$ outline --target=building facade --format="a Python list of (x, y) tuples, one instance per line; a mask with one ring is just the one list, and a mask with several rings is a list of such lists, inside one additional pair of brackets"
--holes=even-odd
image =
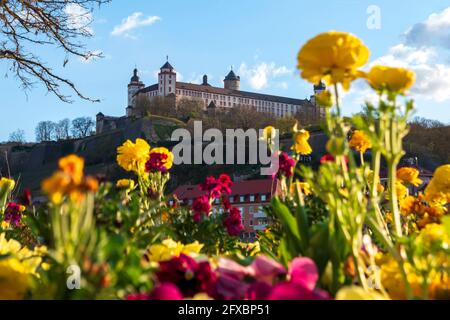
[[(231, 188), (232, 192), (229, 198), (231, 205), (237, 208), (241, 211), (241, 216), (243, 224), (245, 228), (242, 232), (240, 237), (244, 241), (255, 241), (257, 232), (266, 230), (270, 222), (269, 218), (263, 209), (263, 207), (270, 204), (272, 194), (274, 194), (276, 189), (276, 181), (269, 179), (265, 180), (251, 180), (235, 182)], [(200, 190), (198, 186), (188, 185), (184, 185), (177, 188), (173, 193), (174, 198), (178, 199), (182, 205), (191, 206), (195, 198), (204, 194), (204, 192)], [(213, 213), (222, 213), (223, 209), (220, 202), (217, 198), (213, 204)]]
[[(200, 84), (196, 84), (177, 81), (177, 73), (168, 60), (160, 69), (158, 76), (158, 83), (149, 86), (145, 86), (138, 76), (138, 69), (134, 70), (130, 83), (128, 85), (128, 104), (126, 112), (127, 116), (133, 116), (137, 101), (139, 97), (145, 97), (150, 100), (156, 97), (174, 97), (176, 102), (182, 99), (191, 99), (199, 101), (203, 106), (205, 110), (212, 105), (223, 110), (239, 106), (251, 107), (257, 111), (271, 114), (277, 117), (293, 116), (303, 109), (308, 108), (309, 114), (313, 114), (313, 117), (319, 119), (323, 118), (325, 113), (324, 109), (316, 105), (313, 94), (310, 99), (297, 99), (244, 91), (240, 91), (240, 78), (232, 69), (224, 79), (224, 87), (222, 88), (211, 86), (208, 82), (207, 75), (203, 76), (203, 82)], [(321, 84), (314, 86), (314, 94), (318, 93), (326, 89), (322, 82)]]

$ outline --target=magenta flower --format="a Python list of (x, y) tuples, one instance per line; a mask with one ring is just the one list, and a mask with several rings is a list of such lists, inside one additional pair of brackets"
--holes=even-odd
[(284, 152), (282, 152), (279, 157), (279, 169), (278, 173), (283, 175), (287, 177), (292, 177), (294, 173), (294, 168), (296, 164), (295, 160), (291, 158), (290, 158), (288, 154)]
[(213, 296), (215, 292), (215, 286), (217, 278), (215, 273), (212, 270), (210, 264), (206, 261), (198, 263), (192, 258), (186, 255), (182, 254), (178, 257), (175, 257), (167, 261), (163, 261), (159, 263), (159, 270), (156, 274), (160, 283), (170, 283), (176, 286), (185, 297), (193, 297), (195, 294), (204, 292), (211, 296)]
[(183, 295), (176, 285), (175, 285), (171, 283), (164, 283), (157, 285), (153, 290), (149, 296), (149, 300), (183, 300)]
[(268, 296), (268, 300), (323, 300), (330, 299), (330, 296), (324, 291), (316, 288), (316, 283), (318, 279), (318, 271), (313, 261), (308, 258), (302, 257), (294, 259), (290, 264), (288, 275), (288, 281), (277, 284)]
[(19, 227), (21, 223), (22, 216), (21, 211), (21, 206), (18, 204), (14, 202), (9, 202), (11, 203), (8, 203), (4, 213), (4, 221), (8, 223), (10, 223), (17, 227)]
[(246, 293), (245, 299), (250, 300), (266, 300), (269, 296), (272, 291), (272, 286), (268, 284), (265, 282), (256, 281), (249, 286)]
[(223, 223), (226, 228), (229, 235), (234, 236), (239, 236), (242, 230), (244, 230), (244, 225), (243, 227), (242, 220), (240, 210), (236, 208), (232, 207), (229, 211), (229, 213), (224, 216)]
[(192, 207), (192, 209), (194, 213), (193, 218), (195, 222), (199, 222), (201, 219), (202, 215), (204, 215), (209, 216), (211, 209), (211, 204), (208, 196), (204, 195), (197, 197), (194, 201)]
[(168, 170), (167, 166), (167, 162), (169, 157), (168, 155), (169, 154), (153, 152), (155, 153), (150, 153), (150, 155), (149, 159), (146, 163), (145, 167), (147, 172), (159, 172), (166, 173)]

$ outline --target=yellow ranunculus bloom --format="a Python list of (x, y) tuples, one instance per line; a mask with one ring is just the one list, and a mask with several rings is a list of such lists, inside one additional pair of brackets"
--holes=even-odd
[(116, 186), (116, 187), (124, 189), (133, 189), (135, 185), (135, 184), (134, 180), (130, 179), (121, 179), (117, 181)]
[(71, 177), (73, 181), (77, 184), (81, 183), (83, 176), (84, 164), (84, 160), (81, 158), (75, 155), (69, 155), (59, 160), (59, 168), (66, 174)]
[(297, 154), (304, 155), (308, 155), (312, 153), (312, 149), (308, 142), (310, 135), (308, 131), (302, 129), (294, 134), (294, 144), (291, 149), (295, 151)]
[(419, 177), (419, 172), (417, 169), (409, 167), (403, 167), (397, 170), (397, 177), (399, 181), (406, 185), (410, 184), (416, 186), (416, 187), (422, 184), (423, 182)]
[(277, 129), (272, 126), (268, 126), (264, 128), (262, 138), (263, 140), (267, 141), (271, 140), (275, 138), (277, 134)]
[(356, 286), (349, 286), (341, 289), (339, 291), (336, 295), (336, 300), (389, 300), (389, 299), (380, 293), (376, 291), (372, 290), (368, 291), (364, 290), (362, 287)]
[(301, 77), (312, 83), (317, 84), (323, 79), (327, 85), (332, 85), (341, 83), (344, 89), (348, 90), (352, 81), (360, 76), (361, 72), (357, 70), (366, 64), (370, 56), (370, 52), (360, 39), (353, 35), (348, 33), (333, 31), (322, 33), (311, 39), (303, 46), (298, 55), (298, 68), (301, 72)]
[(371, 141), (370, 140), (363, 131), (359, 130), (355, 130), (349, 142), (349, 146), (362, 153), (364, 153), (369, 149), (372, 147)]
[(124, 170), (128, 171), (132, 171), (139, 174), (143, 172), (145, 168), (145, 164), (149, 158), (150, 148), (149, 144), (145, 140), (141, 139), (136, 139), (136, 143), (131, 142), (133, 141), (128, 140), (121, 146), (117, 148), (118, 155), (117, 156), (117, 162)]
[(0, 300), (16, 299), (23, 299), (25, 294), (31, 285), (32, 276), (38, 276), (36, 271), (42, 261), (41, 255), (46, 251), (46, 247), (38, 247), (33, 251), (21, 246), (19, 242), (15, 240), (6, 240), (5, 234), (0, 234), (0, 256), (5, 256), (0, 261)]
[(15, 181), (12, 179), (10, 179), (3, 177), (0, 180), (0, 189), (7, 189), (11, 191), (14, 189), (15, 185)]
[(438, 168), (435, 172), (433, 177), (429, 184), (425, 190), (425, 197), (427, 201), (439, 203), (444, 205), (450, 202), (450, 164), (447, 164)]
[(327, 90), (325, 90), (315, 95), (316, 103), (320, 106), (327, 108), (332, 107), (333, 105), (333, 95)]
[(168, 150), (167, 148), (163, 147), (157, 147), (159, 148), (155, 148), (150, 151), (150, 155), (153, 154), (153, 153), (166, 155), (167, 157), (163, 162), (163, 164), (166, 169), (167, 170), (171, 169), (173, 165), (173, 161), (174, 157), (173, 153)]
[(366, 75), (367, 80), (371, 87), (375, 90), (379, 92), (387, 91), (393, 93), (398, 93), (402, 94), (406, 91), (411, 88), (415, 81), (416, 77), (415, 73), (409, 70), (402, 68), (395, 68), (377, 65), (373, 67)]

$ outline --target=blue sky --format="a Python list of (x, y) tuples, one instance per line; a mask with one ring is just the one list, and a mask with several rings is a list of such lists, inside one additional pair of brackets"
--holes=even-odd
[[(13, 76), (2, 77), (0, 89), (2, 116), (0, 128), (0, 141), (7, 140), (10, 133), (17, 129), (25, 130), (27, 140), (34, 141), (34, 129), (38, 121), (93, 116), (100, 111), (108, 115), (120, 116), (125, 114), (127, 85), (136, 64), (145, 85), (155, 83), (155, 73), (164, 62), (167, 55), (184, 82), (198, 82), (203, 74), (209, 74), (211, 84), (219, 86), (232, 64), (241, 77), (241, 89), (299, 98), (309, 97), (312, 93), (312, 86), (300, 78), (295, 68), (297, 52), (305, 41), (318, 33), (332, 29), (351, 32), (360, 37), (371, 49), (371, 63), (379, 62), (413, 68), (418, 74), (418, 82), (412, 91), (417, 102), (418, 115), (450, 123), (450, 1), (436, 0), (419, 1), (401, 0), (394, 1), (382, 0), (317, 0), (313, 1), (293, 0), (194, 0), (190, 1), (172, 0), (114, 0), (92, 13), (93, 21), (91, 27), (95, 37), (86, 42), (89, 50), (101, 50), (106, 58), (87, 62), (74, 58), (63, 68), (64, 54), (53, 49), (39, 50), (42, 57), (55, 70), (74, 81), (87, 96), (101, 99), (101, 103), (89, 103), (76, 98), (73, 104), (62, 103), (38, 84), (30, 91), (24, 93)], [(357, 112), (368, 93), (363, 83), (357, 83), (344, 99), (346, 113)], [(380, 29), (367, 28), (369, 5), (375, 5), (381, 10)], [(7, 74), (7, 64), (0, 61), (0, 74)]]

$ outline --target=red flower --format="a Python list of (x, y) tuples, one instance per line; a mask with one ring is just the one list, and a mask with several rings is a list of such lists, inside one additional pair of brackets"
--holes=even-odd
[(200, 190), (205, 191), (207, 191), (209, 194), (217, 185), (217, 180), (213, 177), (210, 176), (206, 177), (204, 182), (200, 184), (199, 185)]
[(279, 157), (279, 174), (283, 174), (287, 177), (292, 177), (294, 173), (293, 170), (296, 164), (295, 160), (291, 158), (290, 158), (288, 154), (284, 152), (282, 152)]
[(241, 213), (239, 209), (233, 207), (233, 208), (230, 209), (228, 214), (224, 217), (223, 223), (226, 228), (229, 235), (234, 236), (239, 236), (242, 230), (244, 230), (244, 225), (243, 227), (242, 222)]
[(329, 154), (328, 154), (321, 157), (320, 162), (320, 164), (323, 164), (329, 162), (334, 162), (335, 160), (334, 156), (333, 156)]
[(230, 210), (231, 208), (231, 204), (228, 198), (223, 198), (222, 203), (223, 206), (225, 210)]
[(211, 198), (215, 199), (219, 198), (224, 194), (231, 194), (231, 187), (233, 183), (228, 175), (225, 174), (221, 174), (218, 179), (210, 176), (206, 178), (204, 182), (199, 185), (200, 190), (206, 191)]
[(192, 209), (194, 212), (193, 218), (196, 222), (200, 221), (202, 215), (210, 216), (209, 215), (211, 210), (211, 204), (209, 198), (205, 195), (204, 195), (197, 197), (194, 201), (192, 207)]
[(160, 268), (156, 274), (158, 279), (162, 283), (171, 283), (177, 286), (178, 288), (185, 297), (193, 297), (195, 294), (204, 292), (211, 296), (215, 293), (216, 275), (212, 270), (210, 264), (206, 261), (198, 263), (193, 259), (186, 255), (182, 254), (178, 257), (175, 257), (167, 261), (163, 261), (159, 263)]

